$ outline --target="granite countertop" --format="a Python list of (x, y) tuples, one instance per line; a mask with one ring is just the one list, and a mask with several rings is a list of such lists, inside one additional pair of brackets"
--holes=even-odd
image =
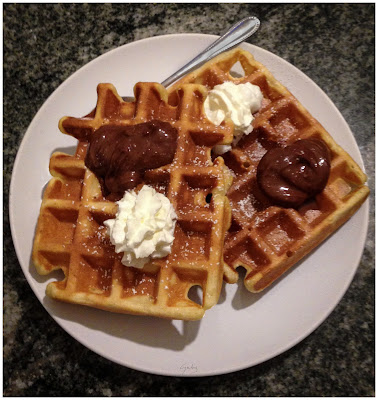
[[(4, 396), (374, 396), (374, 161), (375, 157), (374, 136), (374, 4), (143, 4), (9, 4), (4, 4), (4, 113), (3, 118), (4, 227)], [(260, 365), (221, 376), (197, 378), (176, 378), (152, 375), (117, 365), (89, 350), (70, 336), (50, 317), (29, 287), (16, 256), (9, 227), (8, 206), (9, 187), (14, 160), (24, 134), (33, 117), (51, 93), (77, 69), (109, 50), (143, 38), (164, 34), (189, 32), (219, 34), (236, 21), (249, 15), (257, 15), (262, 23), (260, 30), (247, 41), (278, 55), (296, 66), (318, 84), (336, 105), (352, 129), (364, 160), (371, 190), (369, 232), (360, 265), (349, 289), (334, 311), (313, 333), (288, 351)]]

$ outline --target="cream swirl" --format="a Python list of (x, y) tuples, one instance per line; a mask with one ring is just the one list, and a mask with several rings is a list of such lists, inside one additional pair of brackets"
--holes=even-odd
[[(248, 82), (244, 84), (237, 85), (232, 82), (224, 82), (223, 84), (217, 85), (210, 91), (204, 103), (204, 108), (206, 116), (213, 124), (217, 125), (221, 124), (224, 119), (230, 118), (234, 124), (234, 138), (233, 143), (235, 146), (244, 134), (248, 135), (253, 130), (252, 123), (254, 118), (252, 114), (258, 111), (261, 107), (263, 96), (259, 87)], [(215, 146), (215, 152), (221, 154), (231, 149), (231, 146), (225, 145)]]
[(111, 242), (115, 247), (116, 253), (124, 253), (122, 263), (127, 266), (141, 268), (153, 258), (161, 258), (166, 256), (171, 252), (171, 248), (174, 238), (174, 232), (177, 216), (173, 207), (168, 198), (162, 194), (157, 192), (151, 187), (145, 185), (138, 193), (131, 191), (126, 192), (122, 199), (117, 202), (118, 208), (115, 219), (106, 220), (103, 224), (107, 227)]

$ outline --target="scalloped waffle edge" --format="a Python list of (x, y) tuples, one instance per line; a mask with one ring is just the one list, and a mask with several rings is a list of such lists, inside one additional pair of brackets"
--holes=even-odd
[[(205, 86), (210, 90), (216, 85), (228, 81), (238, 84), (249, 82), (259, 86), (264, 96), (263, 103), (253, 122), (254, 131), (244, 138), (230, 151), (223, 155), (226, 165), (231, 169), (233, 176), (233, 183), (227, 194), (230, 201), (232, 212), (232, 222), (225, 239), (224, 256), (226, 262), (224, 279), (230, 283), (235, 283), (238, 279), (237, 267), (242, 266), (246, 271), (244, 282), (247, 289), (252, 292), (259, 292), (266, 288), (333, 233), (357, 211), (369, 194), (369, 188), (365, 185), (367, 177), (358, 165), (334, 140), (324, 128), (281, 83), (276, 80), (266, 67), (254, 59), (253, 55), (243, 49), (237, 48), (220, 55), (186, 76), (169, 88), (171, 103), (177, 101), (175, 93), (182, 84), (197, 83)], [(265, 197), (256, 183), (256, 169), (259, 161), (268, 149), (275, 145), (284, 146), (303, 138), (320, 138), (326, 142), (331, 152), (331, 173), (325, 189), (311, 202), (297, 209), (277, 207)], [(240, 64), (245, 74), (233, 74), (233, 67)]]
[[(230, 209), (226, 193), (232, 178), (221, 157), (211, 160), (211, 148), (218, 143), (231, 143), (233, 133), (233, 125), (227, 122), (221, 126), (213, 126), (203, 116), (202, 105), (208, 91), (200, 85), (193, 84), (185, 85), (178, 90), (178, 105), (172, 106), (167, 103), (168, 93), (159, 83), (136, 83), (134, 90), (136, 102), (124, 102), (112, 84), (99, 84), (97, 105), (94, 111), (83, 118), (63, 117), (58, 125), (62, 132), (74, 136), (79, 140), (76, 152), (73, 156), (58, 152), (52, 155), (49, 166), (52, 177), (44, 193), (34, 241), (32, 258), (38, 272), (44, 275), (54, 270), (63, 270), (65, 279), (48, 283), (46, 291), (47, 295), (55, 299), (121, 313), (148, 315), (172, 319), (195, 320), (202, 318), (205, 311), (217, 304), (223, 281), (223, 247), (225, 233), (230, 223)], [(105, 124), (130, 125), (148, 121), (158, 119), (171, 123), (178, 131), (178, 144), (173, 163), (145, 172), (144, 182), (167, 196), (173, 205), (178, 216), (171, 254), (164, 258), (154, 260), (140, 270), (122, 265), (109, 240), (102, 221), (114, 217), (117, 204), (104, 198), (97, 177), (83, 164), (88, 145), (88, 135)], [(197, 302), (188, 297), (192, 286), (201, 286), (203, 294), (202, 300)]]

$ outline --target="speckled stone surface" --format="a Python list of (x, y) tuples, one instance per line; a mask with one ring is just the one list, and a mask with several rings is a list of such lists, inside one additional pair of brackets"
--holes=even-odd
[[(4, 126), (3, 130), (4, 190), (4, 396), (374, 396), (374, 377), (374, 160), (375, 156), (374, 133), (374, 4), (288, 4), (201, 4), (90, 4), (54, 4), (4, 4)], [(57, 325), (44, 309), (28, 285), (17, 259), (11, 239), (8, 214), (8, 195), (13, 163), (22, 138), (34, 115), (53, 91), (77, 69), (110, 49), (139, 39), (163, 34), (189, 32), (218, 34), (238, 20), (253, 13), (262, 20), (261, 30), (248, 41), (284, 58), (304, 72), (324, 90), (340, 110), (354, 133), (363, 157), (372, 193), (370, 197), (371, 214), (368, 237), (358, 270), (349, 289), (337, 307), (320, 327), (295, 347), (275, 358), (255, 367), (222, 376), (199, 378), (173, 378), (146, 374), (114, 364), (82, 346)]]

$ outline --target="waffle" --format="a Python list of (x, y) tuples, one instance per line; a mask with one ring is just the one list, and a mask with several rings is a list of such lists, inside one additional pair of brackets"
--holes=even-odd
[[(79, 139), (76, 153), (72, 156), (58, 152), (52, 155), (49, 166), (52, 177), (48, 184), (43, 197), (33, 248), (33, 260), (38, 272), (44, 275), (54, 270), (63, 270), (65, 276), (63, 280), (49, 283), (46, 290), (47, 295), (55, 299), (94, 307), (115, 312), (154, 316), (173, 319), (194, 320), (201, 319), (205, 311), (217, 303), (223, 280), (223, 242), (231, 217), (226, 192), (231, 183), (231, 177), (221, 157), (211, 160), (211, 148), (218, 143), (228, 143), (232, 141), (233, 127), (230, 122), (218, 127), (209, 123), (202, 113), (202, 104), (208, 91), (200, 85), (191, 84), (182, 86), (177, 93), (177, 106), (168, 105), (168, 92), (158, 83), (137, 83), (134, 88), (135, 102), (127, 102), (122, 99), (111, 84), (99, 84), (97, 105), (94, 111), (82, 118), (64, 117), (59, 124), (60, 130)], [(84, 160), (88, 146), (88, 138), (95, 130), (104, 125), (132, 125), (156, 119), (171, 123), (178, 131), (177, 151), (171, 164), (145, 171), (143, 183), (166, 195), (174, 207), (178, 217), (175, 229), (175, 236), (170, 256), (148, 262), (142, 270), (121, 265), (122, 254), (116, 254), (102, 222), (115, 216), (117, 205), (103, 194), (99, 180), (85, 165)], [(196, 294), (188, 293), (193, 286), (200, 286), (203, 292), (202, 301), (197, 301)]]
[[(225, 281), (235, 283), (238, 279), (237, 267), (242, 266), (246, 271), (244, 282), (247, 289), (252, 292), (259, 292), (267, 287), (324, 240), (355, 213), (369, 194), (369, 189), (365, 185), (366, 177), (354, 160), (337, 144), (326, 130), (321, 126), (286, 88), (275, 79), (265, 66), (255, 60), (250, 53), (237, 48), (219, 56), (185, 77), (170, 88), (170, 100), (173, 105), (177, 100), (176, 89), (185, 83), (200, 83), (209, 89), (226, 81), (231, 81), (237, 84), (249, 82), (259, 86), (264, 97), (261, 109), (256, 113), (253, 125), (254, 130), (223, 156), (225, 163), (233, 173), (233, 183), (227, 194), (232, 208), (232, 223), (226, 235), (224, 248), (225, 270)], [(256, 179), (257, 165), (268, 149), (290, 145), (298, 139), (313, 138), (321, 139), (328, 145), (331, 155), (331, 169), (326, 188), (312, 200), (297, 209), (280, 207), (272, 203), (259, 188)], [(244, 74), (235, 74), (234, 64), (242, 67)]]

